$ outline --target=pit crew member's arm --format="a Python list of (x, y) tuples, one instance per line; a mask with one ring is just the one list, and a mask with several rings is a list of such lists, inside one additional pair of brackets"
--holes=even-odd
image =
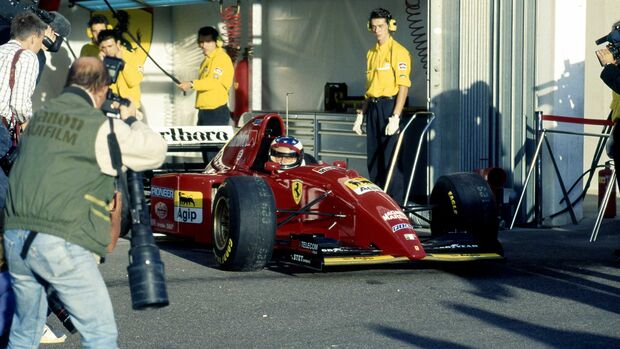
[(392, 113), (395, 116), (400, 116), (407, 98), (408, 90), (411, 85), (410, 75), (411, 71), (411, 57), (408, 51), (400, 47), (394, 54), (394, 61), (391, 63), (394, 70), (395, 78), (396, 83), (399, 87), (396, 98), (394, 109)]
[(606, 64), (603, 69), (600, 76), (604, 83), (616, 93), (620, 94), (620, 67), (615, 64)]
[[(147, 125), (140, 121), (130, 118), (132, 122), (130, 125), (118, 119), (114, 119), (114, 130), (120, 147), (124, 169), (128, 168), (137, 172), (157, 168), (162, 165), (166, 157), (167, 145), (165, 141), (161, 135), (150, 129)], [(109, 121), (105, 120), (98, 132), (95, 143), (96, 159), (103, 173), (110, 175), (117, 175), (113, 167), (111, 162), (109, 149), (107, 140), (107, 136), (110, 132)]]
[(12, 93), (12, 101), (11, 105), (16, 115), (17, 121), (22, 124), (28, 121), (32, 115), (32, 103), (31, 98), (35, 88), (36, 80), (39, 70), (39, 65), (37, 57), (33, 52), (27, 50), (22, 52), (16, 65), (15, 74), (15, 81)]
[(208, 73), (206, 77), (201, 79), (193, 80), (193, 89), (197, 91), (207, 91), (221, 86), (228, 90), (232, 85), (234, 70), (232, 63), (227, 56), (220, 55), (214, 58), (214, 61), (211, 63), (213, 67)]

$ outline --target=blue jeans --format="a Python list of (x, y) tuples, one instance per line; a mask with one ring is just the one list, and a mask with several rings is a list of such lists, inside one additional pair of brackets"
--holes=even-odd
[(34, 239), (25, 260), (21, 258), (20, 254), (29, 230), (7, 230), (4, 234), (4, 246), (16, 300), (15, 313), (9, 339), (9, 348), (38, 348), (47, 315), (48, 306), (45, 289), (40, 280), (46, 282), (55, 289), (69, 314), (72, 322), (80, 334), (82, 344), (84, 348), (117, 348), (117, 339), (118, 335), (111, 302), (106, 286), (91, 252), (56, 236), (40, 233)]

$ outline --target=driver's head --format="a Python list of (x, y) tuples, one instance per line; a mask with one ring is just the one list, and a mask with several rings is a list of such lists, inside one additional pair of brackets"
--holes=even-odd
[(300, 166), (303, 160), (303, 145), (298, 139), (288, 136), (280, 136), (273, 140), (270, 147), (270, 161), (280, 164), (282, 170), (291, 169)]

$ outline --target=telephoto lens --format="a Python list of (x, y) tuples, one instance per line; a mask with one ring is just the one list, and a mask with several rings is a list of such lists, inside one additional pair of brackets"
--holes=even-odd
[(130, 201), (130, 209), (132, 213), (131, 246), (129, 253), (129, 264), (128, 268), (129, 282), (132, 300), (132, 306), (134, 310), (150, 309), (163, 307), (169, 304), (166, 288), (164, 272), (164, 265), (161, 260), (159, 250), (155, 243), (149, 223), (145, 200), (141, 173), (127, 171), (127, 178)]
[(49, 289), (47, 297), (48, 301), (48, 305), (52, 312), (56, 315), (63, 325), (69, 332), (73, 334), (77, 332), (76, 328), (75, 328), (70, 319), (69, 314), (55, 291)]

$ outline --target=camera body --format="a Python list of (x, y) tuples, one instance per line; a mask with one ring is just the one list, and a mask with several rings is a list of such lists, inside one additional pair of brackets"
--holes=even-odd
[[(119, 109), (113, 107), (113, 103), (118, 103), (120, 108), (120, 105), (129, 106), (131, 102), (129, 99), (121, 97), (120, 95), (116, 94), (111, 90), (108, 90), (106, 97), (106, 100), (103, 104), (101, 108), (108, 116), (117, 117), (119, 116)], [(109, 56), (105, 56), (103, 60), (104, 66), (108, 73), (108, 84), (110, 85), (116, 82), (120, 73), (124, 67), (124, 61), (118, 58)]]
[(42, 9), (38, 8), (39, 0), (2, 0), (0, 3), (0, 44), (6, 43), (10, 38), (10, 24), (14, 17), (21, 12), (30, 11), (39, 17), (42, 21), (51, 26), (57, 35), (54, 41), (47, 37), (44, 37), (43, 43), (49, 52), (58, 52), (63, 41), (70, 33), (71, 29), (71, 25), (67, 19), (56, 11), (49, 12)]
[(614, 63), (620, 60), (620, 25), (616, 25), (609, 34), (602, 37), (594, 42), (598, 45), (608, 42), (605, 48), (596, 51), (597, 56), (602, 67), (607, 64)]

